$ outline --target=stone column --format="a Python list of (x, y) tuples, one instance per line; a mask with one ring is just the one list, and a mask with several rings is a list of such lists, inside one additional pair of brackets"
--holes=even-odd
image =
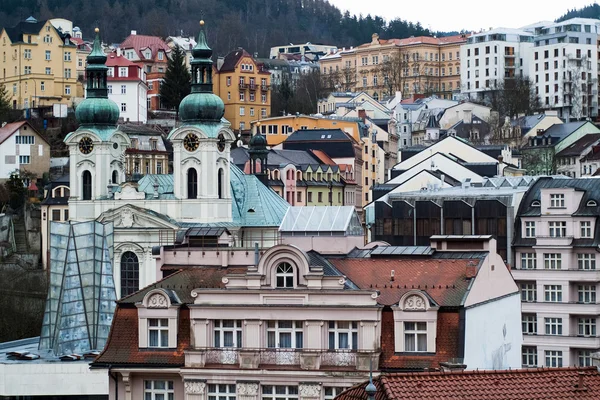
[(184, 380), (185, 400), (204, 400), (206, 397), (206, 380), (195, 380), (191, 379), (189, 380)]
[(247, 381), (243, 382), (239, 380), (236, 384), (236, 392), (238, 400), (257, 400), (259, 395), (259, 383), (254, 381)]
[(320, 384), (313, 382), (301, 382), (299, 385), (299, 398), (302, 400), (320, 400), (322, 396), (322, 388)]

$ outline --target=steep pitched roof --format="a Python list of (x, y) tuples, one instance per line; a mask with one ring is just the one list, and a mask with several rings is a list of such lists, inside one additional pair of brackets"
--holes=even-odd
[(155, 36), (139, 35), (135, 34), (127, 37), (119, 46), (122, 49), (134, 49), (138, 55), (141, 61), (147, 59), (142, 55), (142, 50), (147, 48), (151, 49), (152, 58), (153, 60), (159, 50), (162, 50), (167, 53), (171, 51), (170, 47), (159, 37)]
[(547, 137), (555, 137), (559, 139), (559, 141), (565, 138), (582, 127), (584, 125), (588, 122), (586, 121), (578, 121), (576, 122), (572, 122), (561, 124), (554, 124), (544, 132), (542, 136)]
[(338, 158), (355, 157), (354, 147), (355, 141), (352, 137), (340, 129), (310, 129), (306, 130), (299, 130), (290, 135), (287, 140), (283, 142), (284, 149), (295, 150), (320, 150), (324, 152), (331, 158)]
[(582, 137), (558, 153), (557, 152), (556, 157), (572, 157), (581, 156), (586, 149), (594, 144), (600, 140), (600, 133), (598, 134), (588, 134)]
[[(389, 259), (365, 258), (330, 258), (329, 261), (361, 289), (368, 289), (377, 288), (380, 292), (379, 303), (385, 305), (397, 304), (402, 296), (409, 291), (416, 289), (424, 291), (439, 305), (456, 307), (461, 305), (463, 297), (467, 293), (470, 281), (476, 275), (477, 263), (470, 259), (435, 260), (431, 259), (398, 259), (391, 263)], [(392, 269), (395, 273), (394, 282), (390, 280)]]
[(225, 56), (223, 60), (223, 64), (219, 70), (219, 72), (227, 72), (234, 71), (236, 66), (238, 62), (241, 58), (246, 57), (253, 58), (246, 50), (242, 48), (238, 48), (237, 50), (232, 51)]
[[(377, 389), (375, 400), (390, 400), (419, 399), (423, 400), (452, 399), (518, 400), (575, 399), (600, 399), (600, 375), (596, 367), (571, 367), (569, 368), (542, 368), (490, 371), (427, 372), (417, 373), (394, 373), (384, 374), (372, 380)], [(363, 382), (341, 393), (336, 400), (368, 400), (365, 388), (368, 382)]]
[(19, 121), (17, 122), (9, 123), (4, 126), (0, 128), (0, 144), (7, 140), (9, 138), (18, 130), (25, 125), (26, 125), (34, 132), (43, 140), (48, 143), (46, 139), (38, 132), (35, 129), (29, 122), (25, 121)]

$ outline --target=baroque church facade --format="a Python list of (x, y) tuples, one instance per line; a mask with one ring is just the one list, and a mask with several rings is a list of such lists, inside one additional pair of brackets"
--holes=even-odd
[(193, 50), (191, 93), (182, 101), (179, 108), (180, 124), (170, 132), (167, 138), (173, 145), (173, 174), (146, 175), (136, 182), (127, 182), (125, 171), (125, 151), (131, 144), (129, 136), (118, 129), (119, 106), (108, 98), (106, 56), (103, 52), (98, 32), (86, 66), (87, 89), (86, 98), (76, 109), (76, 115), (81, 127), (66, 136), (65, 142), (69, 149), (70, 165), (70, 185), (69, 214), (72, 221), (95, 221), (114, 224), (114, 277), (118, 297), (126, 296), (162, 278), (152, 255), (152, 247), (185, 242), (190, 229), (220, 228), (219, 244), (233, 247), (269, 247), (277, 243), (277, 230), (289, 206), (282, 198), (261, 183), (256, 176), (245, 174), (230, 162), (230, 150), (235, 138), (228, 121), (224, 119), (224, 105), (222, 100), (212, 93), (212, 50), (208, 47), (202, 26), (196, 46)]

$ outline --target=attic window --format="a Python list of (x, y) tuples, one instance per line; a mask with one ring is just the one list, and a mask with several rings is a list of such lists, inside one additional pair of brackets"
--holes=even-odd
[(594, 200), (589, 200), (586, 205), (589, 207), (595, 207), (597, 206), (597, 202)]
[(541, 206), (540, 201), (536, 200), (534, 200), (531, 204), (532, 207), (539, 207)]
[(248, 210), (249, 213), (253, 213), (256, 211), (252, 208), (251, 208), (249, 209)]

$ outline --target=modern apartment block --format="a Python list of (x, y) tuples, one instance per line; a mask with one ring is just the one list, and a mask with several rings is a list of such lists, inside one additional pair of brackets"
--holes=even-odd
[(520, 76), (527, 76), (529, 69), (529, 60), (530, 50), (534, 44), (534, 34), (520, 29), (497, 28), (488, 31), (472, 35), (467, 39), (467, 43), (461, 47), (461, 92), (471, 99), (484, 99), (485, 93), (495, 88), (503, 81)]
[(566, 119), (579, 119), (598, 116), (598, 52), (597, 43), (600, 21), (591, 19), (574, 18), (560, 23), (543, 23), (527, 28), (535, 33), (534, 45), (530, 59), (528, 75), (535, 84), (536, 91), (544, 108), (556, 110), (559, 116)]
[(539, 366), (554, 367), (578, 365), (583, 366), (592, 366), (591, 354), (600, 348), (600, 339), (597, 332), (597, 319), (600, 312), (596, 295), (600, 279), (596, 270), (596, 260), (600, 235), (599, 214), (600, 186), (595, 179), (561, 179), (539, 178), (523, 198), (516, 217), (514, 249), (517, 261), (513, 267), (513, 276), (521, 288), (523, 341), (522, 358), (523, 367)]

